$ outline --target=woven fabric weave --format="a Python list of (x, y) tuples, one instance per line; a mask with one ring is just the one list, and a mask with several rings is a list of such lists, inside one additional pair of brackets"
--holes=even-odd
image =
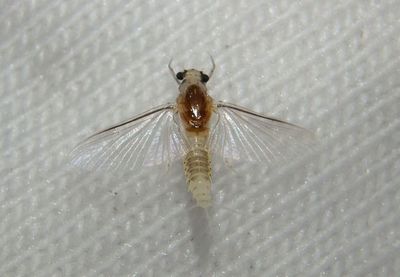
[[(229, 0), (213, 1), (52, 1), (46, 0), (4, 1), (0, 1), (0, 156), (0, 276), (367, 276), (396, 276), (400, 270), (400, 78), (400, 2), (395, 0), (288, 1)], [(217, 67), (209, 86), (211, 96), (299, 124), (315, 131), (318, 141), (314, 151), (279, 167), (251, 166), (244, 163), (230, 171), (216, 162), (213, 189), (215, 205), (209, 216), (194, 208), (185, 184), (181, 164), (173, 165), (164, 177), (159, 168), (113, 176), (106, 172), (92, 173), (73, 168), (68, 163), (68, 154), (77, 143), (94, 132), (158, 105), (176, 99), (177, 87), (166, 66), (173, 56), (176, 70), (193, 67), (206, 71), (210, 68), (209, 53), (214, 57)]]

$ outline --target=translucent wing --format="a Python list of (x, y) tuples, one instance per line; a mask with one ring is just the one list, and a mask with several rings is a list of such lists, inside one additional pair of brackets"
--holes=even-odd
[(81, 167), (94, 170), (133, 170), (143, 166), (157, 165), (165, 163), (167, 164), (182, 157), (186, 151), (186, 141), (178, 125), (174, 120), (175, 111), (173, 103), (157, 107), (133, 118), (102, 131), (90, 137), (77, 146), (72, 152), (72, 164)]
[(294, 155), (298, 155), (311, 148), (314, 142), (314, 137), (311, 132), (303, 128), (287, 122), (253, 112), (239, 106), (218, 101), (216, 110), (217, 116), (216, 123), (210, 135), (210, 148), (213, 154), (222, 157), (226, 162), (243, 161), (250, 161), (267, 163), (280, 162), (286, 160)]

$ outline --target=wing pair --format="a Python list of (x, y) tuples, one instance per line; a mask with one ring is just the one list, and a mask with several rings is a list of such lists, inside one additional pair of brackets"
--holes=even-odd
[[(143, 166), (169, 164), (178, 159), (182, 159), (188, 150), (188, 145), (185, 135), (177, 121), (175, 104), (168, 104), (155, 108), (124, 122), (102, 131), (90, 137), (75, 148), (72, 152), (72, 163), (77, 166), (94, 170), (110, 170), (114, 171), (135, 170)], [(218, 102), (216, 106), (216, 123), (212, 126), (209, 141), (209, 145), (212, 155), (218, 155), (227, 162), (244, 161), (262, 162), (269, 164), (275, 161), (283, 160), (297, 154), (312, 146), (313, 136), (309, 131), (298, 126), (276, 119), (258, 114), (238, 106), (222, 102)]]

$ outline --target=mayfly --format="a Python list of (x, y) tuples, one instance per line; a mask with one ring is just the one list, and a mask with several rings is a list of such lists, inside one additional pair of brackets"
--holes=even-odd
[(313, 136), (308, 130), (290, 123), (254, 112), (239, 106), (220, 101), (216, 101), (208, 94), (206, 84), (212, 76), (215, 68), (215, 63), (211, 57), (212, 68), (208, 75), (195, 69), (184, 70), (175, 74), (170, 62), (168, 66), (179, 87), (179, 93), (175, 103), (169, 103), (154, 108), (146, 112), (97, 133), (85, 140), (72, 151), (72, 163), (79, 166), (95, 170), (137, 170), (144, 166), (169, 164), (179, 159), (183, 160), (185, 175), (188, 187), (198, 206), (205, 208), (211, 206), (211, 157), (219, 156), (227, 163), (237, 161), (252, 161), (267, 165), (280, 159), (284, 159), (293, 154), (297, 154), (311, 146)]

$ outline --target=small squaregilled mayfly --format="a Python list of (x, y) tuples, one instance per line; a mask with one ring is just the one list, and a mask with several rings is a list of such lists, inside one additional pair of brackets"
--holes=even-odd
[(199, 206), (205, 208), (211, 206), (211, 156), (219, 156), (224, 162), (245, 161), (252, 161), (267, 165), (280, 159), (284, 159), (293, 154), (299, 154), (303, 150), (307, 149), (312, 145), (313, 135), (308, 130), (290, 123), (254, 112), (239, 106), (215, 100), (208, 94), (206, 84), (214, 72), (215, 64), (211, 57), (212, 68), (208, 75), (195, 69), (184, 70), (175, 74), (169, 62), (169, 68), (179, 87), (179, 94), (175, 103), (169, 103), (159, 106), (116, 125), (94, 134), (76, 147), (72, 152), (72, 163), (78, 166), (95, 170), (137, 170), (144, 166), (167, 164), (179, 159), (183, 160), (185, 176), (189, 190)]

